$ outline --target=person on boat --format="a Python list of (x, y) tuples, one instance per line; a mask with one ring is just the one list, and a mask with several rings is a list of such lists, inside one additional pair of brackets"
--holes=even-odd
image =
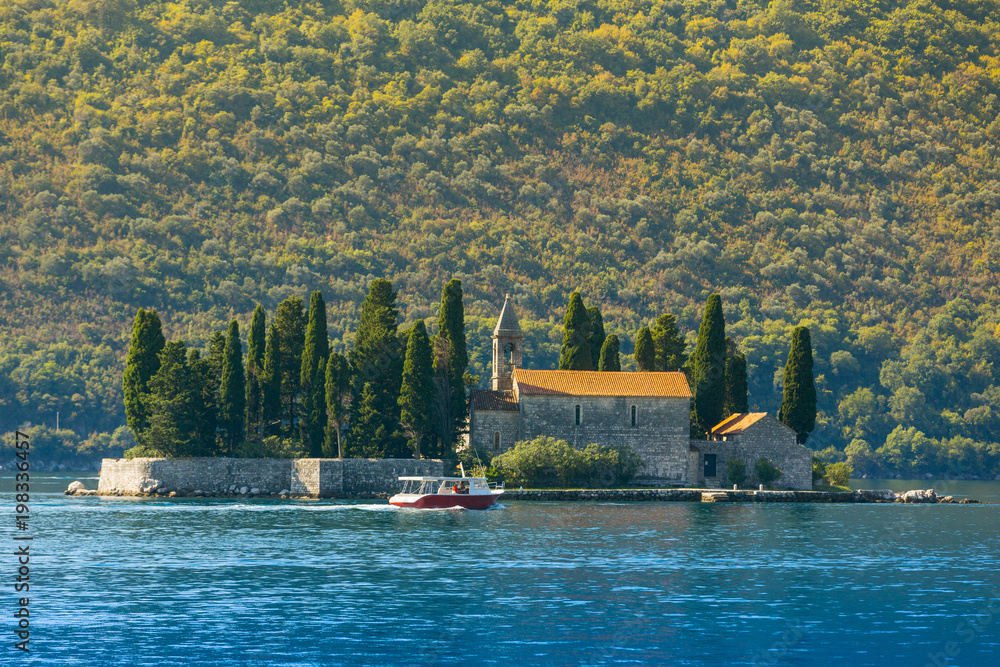
[(453, 484), (452, 488), (452, 492), (456, 494), (460, 493), (460, 490), (458, 484)]

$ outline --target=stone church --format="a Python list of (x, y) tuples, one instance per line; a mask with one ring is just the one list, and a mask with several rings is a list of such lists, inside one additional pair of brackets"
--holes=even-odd
[[(726, 460), (736, 454), (745, 459), (746, 452), (770, 457), (783, 471), (794, 459), (795, 479), (788, 479), (787, 488), (802, 488), (799, 470), (807, 459), (811, 476), (811, 452), (795, 442), (793, 432), (790, 447), (786, 436), (768, 446), (767, 437), (752, 437), (754, 445), (740, 449), (739, 440), (692, 441), (690, 437), (690, 405), (692, 394), (685, 375), (679, 372), (621, 372), (534, 370), (523, 368), (523, 335), (510, 298), (506, 298), (492, 336), (492, 373), (490, 390), (473, 390), (470, 397), (469, 444), (499, 454), (513, 447), (516, 442), (545, 435), (566, 441), (580, 449), (591, 443), (614, 445), (628, 444), (646, 462), (635, 481), (645, 485), (717, 485), (729, 481), (720, 473)], [(706, 459), (701, 450), (710, 450)], [(732, 417), (722, 424), (732, 423)]]

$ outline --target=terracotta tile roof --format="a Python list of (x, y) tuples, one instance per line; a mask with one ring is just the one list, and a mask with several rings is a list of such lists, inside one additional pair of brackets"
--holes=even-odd
[(741, 433), (749, 427), (768, 415), (763, 411), (762, 413), (745, 413), (732, 415), (711, 429), (711, 435), (716, 436), (728, 436), (737, 435)]
[(516, 392), (525, 395), (555, 395), (580, 396), (691, 398), (691, 393), (685, 374), (678, 372), (617, 372), (540, 370), (514, 369), (513, 376)]
[(519, 411), (519, 406), (513, 391), (472, 390), (471, 395), (472, 410), (490, 411), (511, 411), (515, 412)]

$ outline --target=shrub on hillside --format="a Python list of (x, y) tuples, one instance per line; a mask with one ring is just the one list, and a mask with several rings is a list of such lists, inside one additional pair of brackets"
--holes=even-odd
[(747, 468), (746, 464), (743, 460), (735, 458), (731, 458), (727, 461), (725, 470), (727, 479), (735, 485), (740, 486), (745, 485), (747, 478)]
[(847, 486), (850, 478), (853, 473), (853, 467), (849, 464), (845, 462), (839, 462), (827, 466), (826, 471), (826, 478), (832, 486)]

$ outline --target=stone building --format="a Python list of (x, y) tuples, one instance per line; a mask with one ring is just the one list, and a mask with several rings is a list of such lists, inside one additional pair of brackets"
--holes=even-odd
[(691, 392), (683, 373), (531, 370), (521, 368), (523, 336), (509, 297), (505, 302), (493, 334), (493, 372), (490, 390), (473, 391), (470, 400), (470, 444), (498, 454), (510, 448), (518, 441), (544, 435), (565, 440), (579, 449), (593, 443), (608, 445), (629, 444), (646, 463), (636, 482), (658, 484), (685, 484), (689, 476), (689, 420)]
[(712, 429), (709, 441), (692, 441), (692, 482), (699, 485), (728, 487), (733, 484), (726, 476), (726, 465), (731, 458), (743, 461), (746, 467), (749, 483), (755, 486), (759, 483), (755, 474), (755, 463), (762, 458), (770, 459), (783, 473), (782, 477), (775, 483), (774, 487), (798, 490), (812, 490), (812, 451), (798, 443), (795, 432), (767, 413), (745, 413), (730, 416)]
[(542, 436), (565, 440), (578, 449), (592, 443), (613, 446), (628, 444), (646, 463), (635, 482), (654, 485), (731, 486), (725, 476), (725, 463), (734, 456), (745, 461), (752, 476), (755, 461), (768, 457), (785, 473), (777, 485), (795, 489), (811, 489), (811, 451), (796, 443), (795, 433), (765, 413), (734, 415), (714, 428), (709, 441), (690, 440), (690, 388), (684, 373), (662, 372), (619, 372), (532, 370), (523, 368), (523, 335), (509, 298), (505, 300), (492, 336), (493, 364), (490, 390), (473, 390), (470, 397), (469, 445), (499, 454), (513, 447), (516, 442)]

